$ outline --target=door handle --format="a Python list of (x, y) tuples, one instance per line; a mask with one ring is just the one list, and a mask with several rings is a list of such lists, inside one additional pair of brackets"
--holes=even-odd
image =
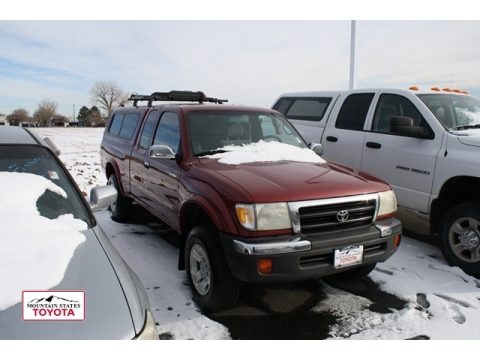
[(144, 165), (147, 169), (148, 168), (150, 167), (150, 163), (148, 161), (144, 161)]
[(366, 147), (377, 149), (380, 149), (381, 148), (381, 144), (374, 142), (367, 142), (366, 145)]
[(337, 142), (338, 140), (338, 138), (333, 136), (328, 136), (327, 135), (326, 140), (332, 142)]

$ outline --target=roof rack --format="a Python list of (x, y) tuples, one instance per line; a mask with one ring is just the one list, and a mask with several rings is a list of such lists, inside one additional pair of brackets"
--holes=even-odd
[(200, 91), (195, 92), (191, 91), (178, 91), (174, 90), (169, 92), (155, 92), (149, 95), (141, 95), (133, 92), (128, 100), (133, 101), (133, 106), (137, 106), (138, 101), (148, 101), (148, 106), (151, 107), (153, 101), (186, 101), (203, 103), (204, 102), (210, 102), (218, 104), (221, 104), (229, 101), (225, 99), (220, 99), (208, 97), (202, 92)]

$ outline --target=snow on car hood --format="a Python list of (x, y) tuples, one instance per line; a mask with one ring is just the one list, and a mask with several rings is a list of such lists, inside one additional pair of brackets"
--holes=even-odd
[(312, 150), (278, 142), (272, 142), (260, 141), (258, 142), (239, 146), (233, 145), (225, 146), (219, 150), (224, 150), (227, 152), (204, 156), (207, 158), (216, 159), (221, 163), (233, 165), (238, 165), (246, 163), (263, 162), (271, 162), (288, 161), (314, 163), (325, 163), (325, 161)]
[(471, 146), (475, 146), (480, 147), (480, 130), (478, 129), (470, 129), (472, 130), (467, 130), (463, 131), (459, 134), (458, 132), (457, 135), (461, 135), (462, 136), (458, 136), (458, 139), (462, 144)]
[(22, 290), (44, 290), (49, 289), (60, 283), (76, 248), (85, 241), (85, 237), (80, 231), (87, 229), (87, 224), (71, 215), (62, 215), (55, 219), (49, 219), (40, 215), (35, 204), (38, 199), (47, 189), (63, 197), (67, 196), (65, 192), (51, 181), (43, 177), (27, 173), (18, 173), (0, 172), (0, 220), (2, 224), (0, 228), (0, 282), (2, 286), (0, 300), (0, 311), (21, 302)]

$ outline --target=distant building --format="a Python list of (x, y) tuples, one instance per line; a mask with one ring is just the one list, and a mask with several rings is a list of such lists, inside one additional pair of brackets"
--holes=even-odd
[(7, 116), (2, 114), (0, 114), (0, 126), (7, 125), (9, 125), (9, 121), (7, 120)]
[(23, 121), (11, 120), (9, 125), (13, 126), (30, 127), (35, 127), (39, 126), (39, 124), (37, 120), (32, 117), (29, 117)]
[(69, 119), (64, 116), (60, 115), (56, 115), (52, 117), (51, 121), (51, 125), (55, 127), (68, 127), (70, 122)]

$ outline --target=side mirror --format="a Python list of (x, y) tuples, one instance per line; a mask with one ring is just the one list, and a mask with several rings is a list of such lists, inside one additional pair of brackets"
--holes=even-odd
[(434, 135), (430, 129), (425, 127), (419, 126), (414, 126), (413, 124), (414, 122), (412, 118), (408, 117), (398, 116), (393, 116), (390, 121), (390, 133), (399, 135), (404, 136), (417, 138), (424, 139), (433, 139)]
[(117, 196), (117, 191), (113, 185), (106, 185), (104, 186), (98, 186), (91, 189), (90, 196), (90, 207), (92, 211), (97, 211), (106, 208), (112, 204), (116, 202)]
[(152, 145), (149, 150), (149, 156), (152, 158), (171, 159), (175, 159), (175, 153), (171, 148), (170, 146), (166, 145)]
[(318, 156), (322, 156), (324, 149), (323, 145), (322, 145), (318, 143), (311, 143), (309, 146), (311, 150), (313, 150)]

